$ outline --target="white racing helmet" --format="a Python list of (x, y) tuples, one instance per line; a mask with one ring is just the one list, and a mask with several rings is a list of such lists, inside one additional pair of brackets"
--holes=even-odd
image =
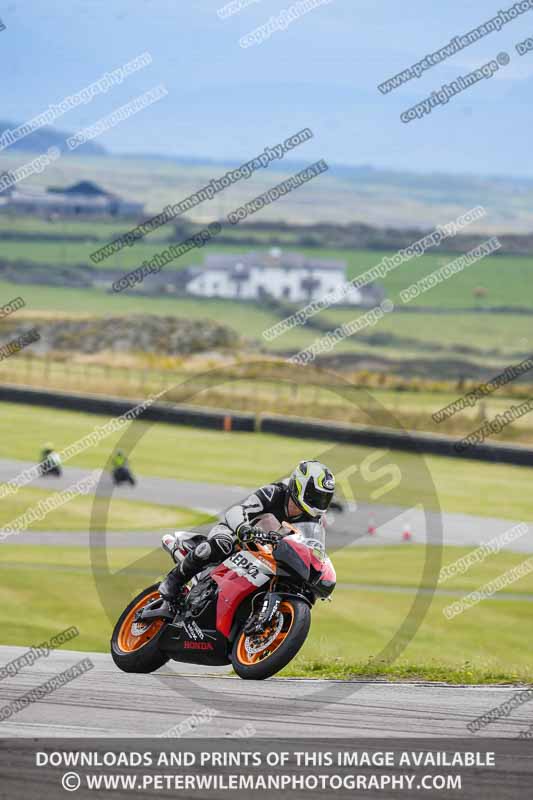
[(321, 462), (311, 460), (300, 462), (289, 478), (289, 491), (292, 499), (302, 510), (314, 517), (318, 517), (326, 512), (333, 498), (335, 489), (335, 479), (333, 473)]

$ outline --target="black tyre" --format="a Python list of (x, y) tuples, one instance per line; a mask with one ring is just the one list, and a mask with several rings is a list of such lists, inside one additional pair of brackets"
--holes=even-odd
[(111, 639), (111, 655), (116, 665), (125, 672), (142, 673), (150, 673), (160, 668), (170, 659), (159, 650), (158, 644), (161, 633), (166, 623), (163, 619), (157, 619), (145, 626), (134, 623), (134, 619), (136, 612), (149, 602), (159, 597), (158, 583), (144, 590), (132, 600), (121, 615), (115, 626)]
[(248, 637), (242, 632), (238, 634), (232, 648), (231, 661), (235, 671), (242, 679), (262, 680), (274, 675), (282, 669), (295, 657), (307, 638), (311, 620), (310, 608), (302, 599), (286, 598), (281, 603), (271, 626), (261, 637)]

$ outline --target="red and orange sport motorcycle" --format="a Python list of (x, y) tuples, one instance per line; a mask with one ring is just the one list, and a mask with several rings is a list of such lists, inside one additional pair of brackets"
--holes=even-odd
[[(325, 549), (325, 530), (321, 522), (306, 522), (295, 526), (275, 521), (278, 530), (265, 530), (266, 517), (260, 525), (266, 532), (261, 542), (251, 542), (237, 550), (221, 564), (209, 566), (190, 582), (179, 599), (178, 610), (173, 619), (161, 618), (162, 600), (155, 585), (148, 587), (129, 604), (118, 620), (111, 639), (111, 653), (116, 664), (124, 671), (146, 673), (156, 670), (169, 660), (215, 666), (230, 664), (241, 678), (258, 680), (270, 677), (287, 665), (299, 651), (308, 635), (312, 607), (317, 599), (327, 599), (335, 588), (336, 574)], [(177, 534), (178, 546), (174, 552), (174, 559), (180, 559), (201, 540), (196, 534), (184, 532)]]

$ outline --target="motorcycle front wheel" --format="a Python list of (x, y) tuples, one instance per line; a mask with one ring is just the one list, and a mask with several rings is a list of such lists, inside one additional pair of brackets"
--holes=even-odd
[(125, 672), (148, 673), (155, 671), (165, 664), (169, 659), (159, 650), (158, 641), (165, 623), (164, 619), (156, 619), (149, 623), (135, 623), (135, 616), (138, 611), (153, 600), (160, 597), (158, 590), (158, 583), (144, 590), (134, 598), (122, 613), (115, 626), (111, 639), (111, 655), (116, 665)]
[(259, 635), (248, 636), (242, 632), (238, 635), (233, 645), (231, 659), (234, 670), (242, 679), (262, 680), (274, 675), (282, 669), (295, 657), (307, 638), (311, 620), (310, 608), (304, 601), (296, 598), (287, 598), (281, 602), (277, 613), (269, 627)]

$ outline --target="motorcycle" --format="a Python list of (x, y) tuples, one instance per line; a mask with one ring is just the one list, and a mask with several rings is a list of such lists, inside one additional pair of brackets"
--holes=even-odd
[(41, 476), (44, 477), (48, 475), (54, 475), (57, 477), (61, 477), (62, 473), (61, 462), (59, 455), (54, 452), (48, 454), (44, 460), (39, 463), (39, 471)]
[[(146, 588), (129, 603), (117, 622), (111, 638), (111, 655), (116, 665), (125, 672), (151, 673), (170, 660), (214, 666), (230, 664), (242, 679), (262, 680), (280, 671), (295, 657), (307, 638), (311, 620), (311, 610), (317, 599), (328, 600), (336, 585), (336, 574), (325, 548), (325, 530), (321, 522), (307, 522), (294, 525), (276, 521), (277, 529), (265, 530), (262, 538), (239, 547), (221, 564), (208, 567), (192, 579), (178, 599), (177, 613), (165, 617), (162, 613), (167, 606), (158, 593), (158, 583)], [(178, 546), (172, 549), (174, 560), (179, 561), (204, 537), (182, 531), (177, 536)], [(169, 544), (163, 536), (163, 548), (169, 551)]]
[(112, 471), (112, 477), (114, 485), (117, 486), (121, 484), (126, 482), (133, 486), (134, 486), (136, 482), (130, 470), (127, 466), (123, 465), (124, 466), (115, 467)]

